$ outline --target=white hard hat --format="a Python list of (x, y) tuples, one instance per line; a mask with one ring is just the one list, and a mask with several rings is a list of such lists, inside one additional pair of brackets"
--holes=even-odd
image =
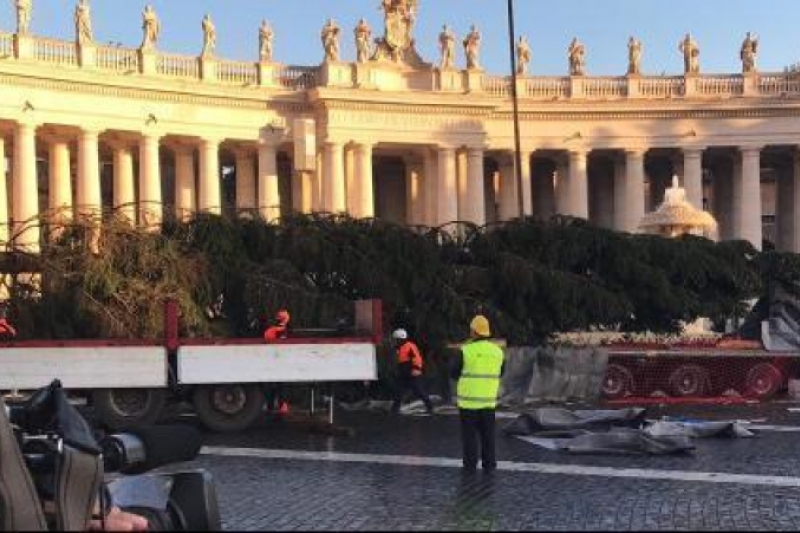
[(406, 330), (404, 329), (397, 329), (392, 333), (392, 337), (395, 339), (400, 340), (404, 340), (408, 339), (408, 334)]

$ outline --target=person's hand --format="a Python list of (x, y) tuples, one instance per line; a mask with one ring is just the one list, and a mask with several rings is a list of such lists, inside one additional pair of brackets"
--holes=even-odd
[(99, 520), (93, 520), (90, 525), (90, 530), (95, 531), (121, 532), (142, 531), (148, 531), (149, 527), (148, 521), (144, 517), (123, 511), (117, 507), (113, 507), (107, 516), (105, 522), (105, 528), (103, 528), (103, 522)]

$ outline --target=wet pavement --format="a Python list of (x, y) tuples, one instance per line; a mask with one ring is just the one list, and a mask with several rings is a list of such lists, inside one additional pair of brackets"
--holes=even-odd
[(333, 437), (310, 433), (304, 426), (286, 423), (265, 423), (241, 435), (206, 435), (206, 453), (193, 464), (210, 470), (216, 479), (226, 529), (252, 530), (632, 530), (679, 529), (702, 530), (800, 530), (800, 412), (789, 412), (796, 404), (780, 403), (767, 405), (648, 408), (651, 418), (667, 415), (714, 419), (751, 420), (775, 428), (759, 432), (757, 439), (698, 439), (695, 454), (675, 457), (611, 456), (574, 456), (541, 449), (524, 442), (498, 434), (499, 470), (493, 475), (466, 475), (461, 472), (458, 418), (447, 414), (432, 417), (394, 416), (372, 412), (340, 412), (337, 423), (354, 429), (354, 435)]

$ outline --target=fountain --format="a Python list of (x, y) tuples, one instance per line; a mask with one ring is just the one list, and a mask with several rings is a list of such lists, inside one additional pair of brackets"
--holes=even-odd
[(666, 189), (664, 202), (660, 205), (656, 211), (646, 214), (639, 224), (640, 231), (649, 234), (661, 235), (666, 237), (673, 238), (688, 234), (706, 237), (713, 240), (717, 239), (717, 223), (713, 216), (707, 212), (692, 205), (686, 197), (686, 190), (680, 185), (678, 176), (673, 176), (673, 187)]

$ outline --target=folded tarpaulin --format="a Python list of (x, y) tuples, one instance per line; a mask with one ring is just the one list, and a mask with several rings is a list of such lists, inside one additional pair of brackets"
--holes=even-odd
[(688, 421), (663, 420), (650, 423), (645, 427), (644, 432), (651, 436), (657, 437), (666, 436), (686, 436), (692, 438), (705, 438), (712, 437), (735, 438), (743, 438), (754, 437), (756, 434), (749, 430), (740, 423), (733, 421), (702, 421), (698, 420)]
[(539, 408), (522, 414), (516, 419), (504, 426), (503, 431), (509, 435), (532, 435), (549, 430), (599, 429), (617, 427), (639, 428), (644, 425), (646, 417), (646, 410), (642, 408), (631, 408), (615, 410), (578, 410), (572, 411), (561, 408)]
[(634, 455), (667, 455), (684, 454), (692, 452), (695, 448), (688, 436), (651, 436), (641, 430), (626, 428), (614, 428), (606, 432), (595, 433), (584, 430), (568, 438), (547, 438), (540, 436), (516, 436), (521, 440), (546, 449), (574, 454)]

